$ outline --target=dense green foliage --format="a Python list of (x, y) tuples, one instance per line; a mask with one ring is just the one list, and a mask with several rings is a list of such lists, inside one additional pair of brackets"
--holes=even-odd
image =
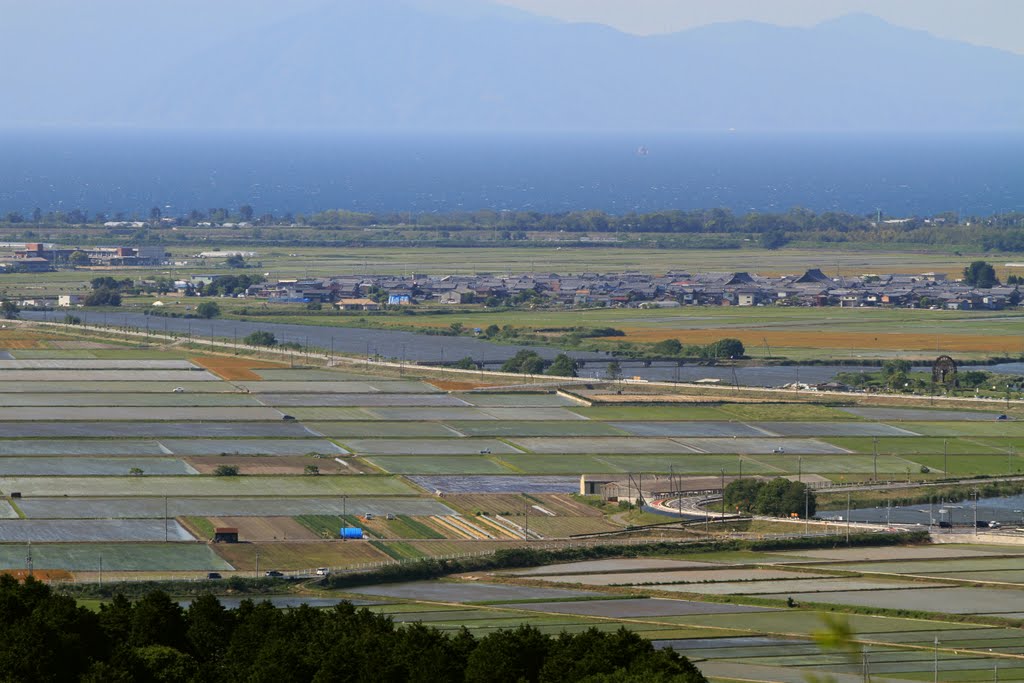
[(20, 314), (20, 309), (15, 301), (11, 300), (4, 300), (0, 305), (0, 312), (4, 319), (18, 319)]
[[(30, 217), (14, 210), (0, 217), (1, 238), (10, 241), (68, 240), (81, 245), (114, 241), (126, 244), (211, 242), (251, 246), (258, 244), (348, 245), (357, 246), (373, 244), (459, 246), (487, 244), (499, 246), (548, 246), (553, 234), (614, 234), (613, 245), (669, 248), (738, 249), (754, 244), (773, 250), (794, 242), (806, 244), (903, 244), (968, 247), (981, 250), (1024, 251), (1024, 213), (1006, 212), (989, 216), (962, 216), (949, 212), (885, 222), (884, 216), (829, 212), (818, 213), (798, 207), (783, 213), (734, 213), (728, 209), (668, 210), (645, 213), (609, 214), (594, 210), (557, 213), (487, 210), (438, 213), (361, 213), (344, 210), (328, 210), (306, 215), (258, 213), (249, 205), (233, 210), (224, 207), (184, 212), (171, 223), (164, 223), (151, 213), (149, 222), (126, 235), (122, 229), (102, 226), (109, 216), (77, 209), (46, 212), (36, 209)], [(581, 245), (596, 248), (608, 243), (594, 240)], [(120, 222), (130, 217), (120, 212), (112, 217)]]
[(243, 341), (247, 346), (275, 346), (277, 343), (276, 337), (273, 333), (265, 331), (255, 331), (246, 336)]
[(425, 682), (617, 681), (699, 683), (706, 680), (688, 660), (669, 650), (656, 651), (650, 642), (624, 629), (609, 634), (594, 630), (551, 637), (528, 625), (497, 631), (478, 639), (465, 630), (451, 636), (419, 624), (396, 627), (389, 618), (343, 603), (327, 611), (303, 607), (285, 610), (246, 600), (238, 609), (226, 610), (213, 595), (201, 595), (186, 610), (163, 592), (152, 592), (133, 603), (118, 594), (96, 614), (76, 605), (74, 598), (54, 594), (47, 586), (30, 579), (23, 586), (8, 576), (0, 577), (0, 676), (9, 681), (80, 681), (99, 682), (159, 681), (199, 683), (209, 681), (272, 681), (282, 683), (313, 681), (420, 681)]
[(85, 297), (83, 301), (83, 305), (88, 307), (97, 306), (120, 306), (121, 302), (121, 295), (117, 290), (103, 287), (95, 290)]
[(669, 338), (650, 345), (650, 353), (656, 356), (671, 356), (687, 358), (696, 358), (708, 360), (715, 359), (725, 359), (740, 358), (745, 355), (745, 347), (740, 339), (726, 338), (704, 345), (684, 345), (679, 340)]
[(568, 377), (577, 377), (576, 364), (570, 357), (565, 354), (558, 354), (550, 366), (545, 372), (546, 375)]
[(727, 485), (725, 491), (725, 504), (728, 509), (746, 513), (778, 517), (788, 517), (794, 514), (805, 517), (805, 508), (808, 516), (813, 516), (816, 511), (816, 501), (814, 492), (809, 490), (806, 484), (782, 478), (777, 478), (768, 482), (755, 479), (738, 479)]
[(244, 292), (249, 287), (264, 281), (263, 276), (257, 275), (228, 275), (219, 277), (208, 283), (199, 282), (196, 286), (195, 293), (200, 295), (207, 296), (232, 295)]
[(984, 261), (979, 260), (973, 262), (965, 268), (963, 273), (965, 282), (970, 285), (980, 288), (991, 288), (999, 283), (996, 277), (994, 267), (990, 264)]
[(544, 365), (543, 361), (537, 353), (529, 350), (524, 349), (519, 351), (511, 358), (504, 363), (501, 368), (501, 372), (528, 374), (539, 374), (543, 371)]
[(221, 314), (220, 307), (215, 302), (209, 301), (205, 301), (196, 306), (196, 314), (198, 317), (208, 319), (217, 317)]

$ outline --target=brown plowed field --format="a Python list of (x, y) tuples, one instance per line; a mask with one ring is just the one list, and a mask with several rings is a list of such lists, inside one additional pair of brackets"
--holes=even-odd
[(13, 329), (4, 329), (0, 330), (0, 348), (11, 349), (32, 349), (45, 348), (45, 342), (54, 340), (52, 336), (32, 330), (15, 328)]
[(445, 496), (444, 500), (445, 504), (456, 508), (468, 517), (473, 517), (478, 512), (484, 512), (491, 515), (497, 514), (510, 515), (524, 514), (526, 507), (533, 502), (518, 494), (455, 494)]
[[(573, 535), (613, 531), (621, 528), (606, 522), (603, 518), (585, 517), (551, 517), (539, 514), (530, 516), (529, 524), (530, 530), (537, 532), (547, 538), (563, 538)], [(518, 524), (523, 524), (522, 520), (517, 520)]]
[(283, 368), (288, 366), (285, 364), (242, 357), (201, 356), (189, 358), (191, 362), (201, 366), (225, 380), (250, 380), (257, 381), (263, 378), (252, 369), (265, 368)]
[(209, 517), (210, 522), (216, 527), (234, 527), (238, 529), (240, 540), (244, 542), (255, 541), (314, 540), (318, 537), (311, 531), (290, 517)]
[[(32, 575), (35, 579), (46, 582), (55, 580), (66, 581), (73, 579), (73, 574), (65, 570), (49, 569), (37, 569), (32, 571)], [(19, 581), (23, 581), (28, 575), (28, 569), (7, 569), (0, 571), (0, 574), (10, 575)]]
[(594, 507), (578, 501), (567, 495), (561, 494), (532, 494), (532, 498), (542, 501), (538, 504), (546, 509), (560, 516), (593, 517), (602, 517), (603, 513)]
[(352, 474), (358, 471), (374, 471), (352, 459), (353, 468), (346, 467), (329, 458), (314, 458), (303, 456), (194, 456), (185, 458), (185, 462), (204, 474), (210, 474), (220, 465), (237, 466), (241, 474), (254, 475), (288, 474), (286, 475), (303, 474), (306, 465), (314, 465), (318, 467), (321, 474)]

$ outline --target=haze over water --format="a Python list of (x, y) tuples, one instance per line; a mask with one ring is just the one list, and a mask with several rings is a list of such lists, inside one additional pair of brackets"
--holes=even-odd
[(1024, 209), (1024, 135), (775, 135), (747, 133), (634, 135), (630, 134), (461, 136), (396, 136), (314, 133), (215, 133), (53, 129), (0, 133), (6, 163), (0, 164), (0, 211), (30, 212), (33, 208), (147, 215), (151, 206), (165, 207), (165, 214), (251, 204), (258, 214), (306, 213), (334, 208), (376, 212), (441, 212), (484, 209), (554, 212), (593, 209), (616, 213), (724, 207), (737, 211), (784, 211), (797, 206), (815, 210), (896, 216), (930, 215), (948, 210), (974, 216)]

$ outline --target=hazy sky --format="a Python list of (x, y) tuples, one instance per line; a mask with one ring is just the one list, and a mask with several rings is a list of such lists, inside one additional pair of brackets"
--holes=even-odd
[(528, 10), (534, 13), (572, 21), (589, 21), (607, 24), (627, 32), (639, 34), (665, 33), (721, 21), (750, 20), (783, 25), (807, 26), (851, 12), (863, 12), (875, 15), (897, 25), (926, 30), (938, 36), (1024, 53), (1024, 0), (497, 0), (504, 4)]

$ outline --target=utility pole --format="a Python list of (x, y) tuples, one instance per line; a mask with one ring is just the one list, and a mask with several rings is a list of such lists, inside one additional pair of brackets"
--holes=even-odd
[(805, 486), (805, 535), (809, 533), (809, 487)]
[(724, 467), (721, 471), (721, 478), (722, 500), (722, 508), (721, 517), (724, 522), (726, 512), (725, 507), (725, 497), (724, 493), (725, 489), (725, 472)]
[(524, 496), (525, 504), (525, 521), (524, 530), (525, 540), (530, 541), (529, 528), (529, 500), (525, 498), (525, 494), (520, 494)]
[(976, 488), (973, 493), (974, 495), (974, 535), (977, 536), (978, 532), (978, 491)]
[(850, 542), (850, 493), (848, 489), (847, 496), (847, 501), (846, 524), (846, 539), (848, 546)]
[(877, 437), (873, 437), (873, 480), (877, 482), (878, 478), (877, 465), (877, 461), (878, 453), (877, 444), (878, 440)]

